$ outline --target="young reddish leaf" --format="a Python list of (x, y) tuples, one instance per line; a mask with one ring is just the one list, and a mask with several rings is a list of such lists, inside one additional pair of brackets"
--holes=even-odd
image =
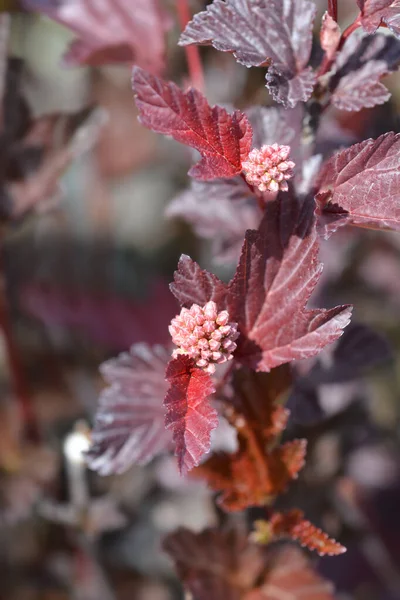
[(108, 361), (101, 366), (101, 372), (109, 385), (100, 395), (99, 406), (92, 435), (92, 445), (87, 456), (89, 466), (103, 475), (123, 472), (133, 464), (146, 464), (154, 457), (169, 449), (172, 443), (171, 433), (164, 428), (164, 410), (162, 402), (167, 390), (167, 384), (165, 380), (165, 369), (171, 354), (164, 348), (160, 346), (151, 347), (145, 344), (137, 344), (131, 348), (130, 353), (123, 353), (118, 358)]
[(215, 389), (210, 375), (204, 371), (194, 366), (194, 361), (183, 354), (169, 363), (165, 374), (170, 386), (164, 401), (164, 406), (167, 410), (165, 420), (166, 427), (173, 430), (173, 439), (176, 446), (175, 450), (180, 471), (183, 474), (198, 465), (203, 455), (209, 452), (211, 443), (210, 437), (211, 431), (217, 427), (218, 423), (217, 411), (210, 405), (209, 396), (214, 393)]
[(365, 31), (370, 34), (375, 32), (382, 22), (395, 34), (399, 36), (400, 34), (400, 0), (357, 0), (357, 2), (361, 12), (361, 23)]
[(290, 384), (290, 373), (288, 367), (281, 367), (268, 374), (258, 373), (243, 369), (235, 373), (233, 384), (233, 396), (226, 399), (226, 416), (237, 431), (239, 448), (234, 454), (222, 453), (215, 454), (193, 472), (194, 476), (204, 478), (212, 489), (221, 492), (218, 502), (225, 510), (232, 511), (242, 510), (250, 506), (265, 505), (276, 495), (285, 490), (291, 480), (296, 477), (303, 465), (306, 449), (306, 440), (295, 440), (271, 449), (286, 425), (288, 413), (278, 402), (279, 398), (287, 389)]
[(245, 233), (246, 229), (253, 229), (257, 227), (261, 217), (256, 198), (242, 178), (237, 177), (230, 179), (224, 179), (205, 182), (193, 181), (190, 189), (182, 193), (171, 202), (166, 211), (167, 217), (179, 217), (191, 224), (196, 234), (200, 237), (212, 241), (212, 259), (219, 263), (237, 262)]
[(303, 552), (296, 548), (288, 546), (284, 546), (271, 551), (270, 558), (263, 582), (258, 588), (251, 591), (243, 596), (243, 600), (334, 600), (334, 593), (333, 586), (322, 578), (312, 567)]
[(159, 133), (170, 135), (176, 140), (198, 150), (202, 156), (202, 160), (189, 170), (189, 175), (198, 179), (207, 180), (223, 177), (232, 177), (242, 171), (241, 163), (247, 157), (251, 147), (252, 135), (252, 128), (246, 116), (238, 110), (230, 114), (223, 108), (219, 106), (210, 107), (205, 97), (195, 89), (191, 88), (185, 93), (172, 82), (166, 82), (136, 67), (133, 72), (132, 82), (141, 121), (143, 125)]
[(337, 22), (331, 17), (327, 11), (323, 14), (322, 23), (320, 34), (320, 42), (322, 48), (326, 54), (327, 59), (332, 59), (334, 56), (338, 46), (340, 40), (341, 34), (340, 28)]
[(180, 45), (200, 44), (211, 45), (218, 50), (233, 53), (238, 62), (248, 67), (255, 66), (270, 66), (267, 76), (267, 86), (275, 100), (287, 107), (293, 107), (300, 101), (306, 101), (310, 97), (316, 80), (315, 75), (307, 65), (311, 52), (312, 28), (316, 10), (314, 3), (309, 0), (215, 0), (206, 10), (197, 14), (187, 26), (180, 39)]
[(163, 547), (173, 560), (180, 578), (197, 600), (241, 600), (245, 591), (252, 588), (265, 567), (265, 552), (261, 547), (248, 542), (247, 536), (236, 530), (224, 531), (216, 529), (207, 529), (198, 534), (183, 528), (164, 538)]
[(327, 162), (321, 175), (319, 191), (316, 197), (322, 233), (326, 239), (341, 226), (348, 224), (367, 228), (400, 230), (400, 135), (392, 132), (381, 136), (376, 140), (368, 139), (338, 153)]
[(137, 0), (128, 3), (124, 0), (79, 0), (21, 0), (25, 7), (42, 13), (73, 31), (78, 37), (72, 44), (64, 58), (64, 62), (69, 65), (83, 64), (98, 65), (108, 63), (124, 62), (135, 63), (157, 74), (164, 68), (165, 34), (170, 25), (170, 20), (158, 0)]
[(183, 307), (190, 308), (194, 303), (203, 306), (209, 301), (213, 301), (217, 304), (218, 310), (224, 310), (226, 301), (227, 286), (214, 275), (203, 269), (187, 255), (182, 255), (179, 261), (177, 270), (174, 274), (174, 282), (169, 286), (172, 292)]
[(239, 324), (240, 335), (235, 356), (244, 364), (261, 371), (268, 371), (272, 368), (293, 360), (306, 358), (315, 355), (325, 346), (340, 337), (350, 318), (351, 307), (341, 306), (328, 310), (322, 309), (306, 310), (305, 306), (320, 277), (322, 266), (318, 260), (319, 243), (311, 205), (307, 202), (299, 203), (292, 194), (280, 196), (276, 201), (267, 203), (264, 218), (258, 230), (247, 232), (236, 274), (228, 286), (227, 309), (232, 319)]
[(300, 510), (295, 509), (285, 513), (274, 513), (270, 519), (269, 524), (272, 536), (277, 538), (284, 537), (289, 537), (294, 540), (299, 542), (303, 547), (307, 547), (310, 550), (316, 550), (320, 556), (328, 555), (332, 556), (342, 554), (347, 549), (337, 542), (320, 529), (315, 526), (310, 522), (304, 519), (304, 513)]

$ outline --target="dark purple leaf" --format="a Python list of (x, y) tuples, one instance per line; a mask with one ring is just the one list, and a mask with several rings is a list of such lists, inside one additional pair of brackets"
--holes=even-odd
[(177, 270), (174, 275), (174, 283), (170, 284), (170, 289), (182, 306), (189, 308), (194, 304), (204, 306), (208, 301), (212, 301), (216, 302), (219, 311), (225, 309), (227, 286), (214, 275), (203, 269), (187, 255), (182, 255), (179, 261)]
[(217, 263), (237, 262), (246, 229), (253, 229), (257, 227), (261, 217), (256, 198), (242, 178), (237, 178), (216, 180), (212, 182), (203, 182), (193, 181), (191, 187), (173, 200), (166, 210), (167, 217), (179, 217), (191, 224), (197, 236), (212, 241), (212, 257)]
[(163, 400), (168, 387), (165, 378), (165, 370), (171, 356), (168, 350), (161, 346), (149, 346), (145, 344), (135, 344), (129, 353), (123, 353), (118, 358), (108, 361), (101, 366), (101, 371), (109, 386), (101, 394), (94, 428), (92, 434), (92, 446), (88, 454), (88, 465), (103, 475), (123, 472), (134, 464), (144, 465), (156, 456), (170, 449), (172, 442), (172, 434), (165, 429)]
[(326, 163), (321, 176), (319, 191), (316, 197), (322, 233), (326, 239), (341, 226), (349, 224), (363, 227), (400, 230), (400, 135), (392, 132), (383, 135), (375, 140), (370, 139), (355, 145), (338, 153)]
[(382, 22), (396, 35), (400, 35), (400, 0), (357, 0), (357, 2), (361, 12), (361, 22), (364, 29), (367, 33), (371, 34), (375, 32)]
[(202, 457), (209, 452), (211, 444), (210, 432), (218, 426), (218, 413), (211, 405), (208, 397), (216, 391), (210, 375), (204, 371), (195, 367), (193, 360), (184, 355), (180, 355), (169, 363), (166, 373), (166, 377), (170, 384), (169, 389), (165, 397), (164, 405), (166, 409), (165, 424), (168, 429), (172, 429), (175, 446), (175, 453), (178, 459), (178, 464), (181, 474), (185, 474), (194, 467), (198, 465)]
[(332, 93), (332, 102), (338, 109), (354, 111), (384, 103), (390, 98), (390, 93), (380, 81), (382, 77), (397, 69), (400, 62), (400, 43), (397, 39), (382, 34), (378, 34), (373, 37), (352, 35), (347, 41), (343, 49), (337, 57), (334, 68), (334, 73), (330, 81), (330, 89)]
[(210, 107), (205, 97), (198, 91), (192, 88), (185, 93), (172, 82), (166, 82), (136, 67), (133, 73), (132, 83), (142, 124), (159, 133), (170, 135), (176, 140), (198, 150), (202, 156), (202, 160), (189, 170), (189, 175), (199, 179), (208, 180), (223, 177), (232, 177), (242, 171), (241, 162), (247, 157), (251, 147), (252, 129), (247, 117), (238, 110), (230, 114), (223, 108), (219, 106)]
[(276, 201), (267, 203), (265, 215), (258, 231), (248, 231), (246, 237), (237, 271), (229, 286), (227, 306), (231, 319), (239, 323), (240, 336), (236, 356), (246, 364), (258, 370), (267, 371), (281, 364), (315, 355), (326, 345), (339, 338), (350, 319), (351, 307), (341, 306), (328, 310), (320, 309), (306, 310), (305, 306), (320, 277), (322, 266), (318, 260), (319, 245), (312, 204), (308, 202), (301, 203), (290, 193), (281, 195)]
[(121, 0), (21, 0), (25, 7), (42, 13), (73, 31), (78, 37), (72, 43), (64, 58), (65, 63), (69, 65), (84, 64), (96, 65), (108, 63), (123, 62), (135, 63), (157, 74), (164, 68), (165, 34), (170, 25), (170, 20), (158, 0), (136, 0), (132, 2)]
[(206, 10), (197, 14), (187, 26), (180, 39), (180, 45), (199, 44), (211, 45), (218, 50), (233, 53), (238, 62), (248, 67), (255, 66), (266, 66), (271, 67), (267, 76), (267, 86), (275, 99), (286, 107), (294, 107), (298, 101), (306, 101), (310, 96), (316, 80), (314, 73), (307, 66), (311, 51), (312, 35), (312, 28), (316, 10), (314, 3), (306, 0), (215, 0)]

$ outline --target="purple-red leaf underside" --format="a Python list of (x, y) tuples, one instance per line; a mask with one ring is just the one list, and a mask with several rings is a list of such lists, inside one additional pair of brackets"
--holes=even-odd
[(361, 23), (365, 31), (370, 34), (374, 33), (381, 23), (383, 23), (395, 34), (399, 36), (400, 34), (400, 0), (357, 0), (357, 2), (361, 12)]
[(118, 358), (108, 361), (101, 366), (101, 371), (109, 386), (101, 393), (94, 428), (92, 432), (92, 445), (88, 455), (88, 465), (102, 475), (108, 475), (125, 471), (133, 464), (146, 464), (154, 457), (170, 449), (172, 442), (171, 433), (165, 429), (163, 399), (167, 390), (167, 384), (165, 380), (165, 369), (171, 355), (165, 347), (157, 346), (150, 347), (146, 344), (137, 344), (131, 348), (130, 353), (123, 353)]

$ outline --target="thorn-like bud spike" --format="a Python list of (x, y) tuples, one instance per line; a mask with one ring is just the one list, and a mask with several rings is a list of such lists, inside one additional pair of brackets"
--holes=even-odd
[(242, 163), (242, 168), (245, 173), (246, 179), (249, 183), (257, 187), (261, 192), (277, 192), (280, 190), (286, 191), (288, 189), (287, 180), (293, 176), (293, 169), (295, 165), (294, 161), (287, 160), (290, 153), (290, 146), (280, 145), (276, 143), (271, 146), (264, 145), (259, 149), (253, 149), (249, 154), (247, 160)]
[(218, 312), (217, 305), (212, 300), (201, 307), (195, 304), (189, 309), (183, 308), (180, 314), (173, 319), (169, 327), (169, 331), (173, 341), (179, 348), (173, 352), (173, 358), (183, 353), (193, 358), (197, 366), (210, 374), (214, 373), (216, 364), (221, 364), (233, 358), (232, 354), (237, 346), (235, 341), (238, 337), (237, 323), (229, 322), (229, 314), (226, 310)]

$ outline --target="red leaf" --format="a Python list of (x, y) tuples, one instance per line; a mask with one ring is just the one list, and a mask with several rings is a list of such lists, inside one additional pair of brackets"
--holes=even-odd
[(165, 421), (166, 427), (173, 429), (173, 438), (176, 445), (175, 453), (178, 458), (179, 469), (183, 474), (198, 465), (203, 455), (209, 452), (211, 443), (210, 437), (211, 431), (217, 427), (218, 423), (217, 412), (210, 404), (208, 398), (215, 391), (211, 376), (200, 369), (194, 367), (194, 361), (186, 356), (182, 355), (168, 363), (166, 378), (171, 383), (163, 404), (167, 410)]
[(192, 87), (185, 93), (172, 82), (163, 81), (137, 67), (135, 67), (132, 81), (141, 122), (145, 126), (159, 133), (170, 135), (176, 140), (198, 150), (202, 156), (202, 160), (189, 170), (189, 175), (199, 179), (207, 180), (223, 177), (231, 177), (242, 172), (241, 163), (247, 157), (251, 147), (252, 129), (247, 117), (239, 111), (230, 114), (223, 108), (218, 106), (210, 107), (202, 94)]
[(163, 401), (167, 389), (164, 373), (171, 354), (161, 346), (150, 347), (145, 344), (137, 344), (131, 348), (130, 353), (123, 353), (118, 358), (108, 361), (101, 366), (101, 371), (109, 386), (100, 394), (98, 411), (92, 437), (92, 446), (88, 454), (88, 465), (102, 475), (123, 472), (133, 464), (146, 464), (154, 457), (170, 448), (172, 441), (171, 433), (165, 429)]
[(293, 108), (297, 102), (308, 100), (316, 80), (313, 71), (306, 66), (310, 57), (312, 38), (312, 28), (316, 10), (314, 3), (307, 0), (228, 0), (215, 0), (206, 10), (197, 14), (187, 26), (180, 39), (180, 45), (199, 44), (211, 45), (218, 50), (233, 53), (238, 62), (248, 67), (255, 66), (274, 65), (267, 76), (267, 85), (275, 100)]
[(207, 182), (193, 181), (190, 189), (184, 192), (174, 199), (168, 207), (166, 213), (167, 217), (179, 217), (190, 223), (197, 235), (212, 242), (212, 259), (219, 263), (237, 262), (246, 230), (257, 227), (261, 216), (255, 196), (241, 177), (230, 179), (224, 179)]
[(271, 532), (274, 537), (289, 537), (299, 542), (303, 547), (307, 547), (310, 550), (316, 550), (320, 556), (328, 555), (332, 556), (342, 554), (347, 550), (344, 547), (310, 522), (304, 519), (304, 515), (302, 511), (296, 509), (285, 513), (274, 513), (271, 518), (269, 524), (271, 528)]
[(349, 224), (367, 228), (400, 230), (400, 135), (391, 132), (381, 136), (375, 140), (366, 140), (338, 153), (326, 163), (321, 176), (319, 191), (316, 197), (322, 233), (326, 239), (341, 226)]
[(321, 46), (325, 53), (328, 59), (332, 59), (334, 56), (338, 46), (340, 40), (341, 34), (340, 28), (336, 21), (331, 17), (327, 11), (323, 14), (322, 23), (320, 34), (320, 38)]
[(374, 33), (381, 23), (381, 22), (385, 23), (390, 30), (396, 35), (400, 35), (400, 0), (357, 0), (357, 2), (361, 12), (361, 23), (365, 31), (370, 34)]
[(322, 578), (311, 566), (304, 553), (297, 549), (292, 547), (284, 547), (275, 550), (272, 554), (264, 580), (261, 586), (243, 596), (243, 600), (334, 600), (333, 586)]
[(257, 370), (268, 371), (274, 367), (296, 359), (302, 359), (315, 355), (325, 346), (338, 338), (350, 320), (351, 307), (341, 306), (328, 310), (320, 309), (306, 310), (305, 306), (319, 279), (322, 267), (318, 260), (319, 243), (312, 211), (313, 207), (307, 202), (301, 204), (289, 193), (267, 204), (264, 218), (258, 230), (247, 232), (236, 274), (230, 283), (227, 299), (227, 306), (231, 319), (238, 322), (241, 335), (238, 340), (238, 348), (235, 354), (237, 359)]
[(195, 303), (202, 307), (209, 301), (214, 301), (217, 305), (219, 311), (225, 309), (227, 286), (214, 275), (203, 269), (187, 255), (182, 255), (179, 261), (177, 270), (174, 274), (174, 283), (170, 284), (170, 289), (182, 306), (189, 308)]
[(249, 544), (245, 535), (235, 530), (225, 531), (214, 529), (207, 529), (198, 534), (183, 528), (167, 536), (163, 543), (164, 550), (168, 553), (175, 563), (178, 574), (186, 587), (190, 590), (197, 600), (240, 600), (244, 592), (252, 587), (263, 570), (265, 561), (263, 549), (255, 544)]
[(124, 0), (82, 0), (78, 2), (74, 0), (21, 0), (25, 7), (42, 13), (73, 31), (78, 37), (72, 44), (64, 58), (65, 62), (70, 65), (83, 64), (98, 65), (106, 63), (125, 62), (135, 63), (156, 73), (163, 69), (165, 49), (165, 33), (171, 23), (158, 0), (137, 0), (128, 3)]

